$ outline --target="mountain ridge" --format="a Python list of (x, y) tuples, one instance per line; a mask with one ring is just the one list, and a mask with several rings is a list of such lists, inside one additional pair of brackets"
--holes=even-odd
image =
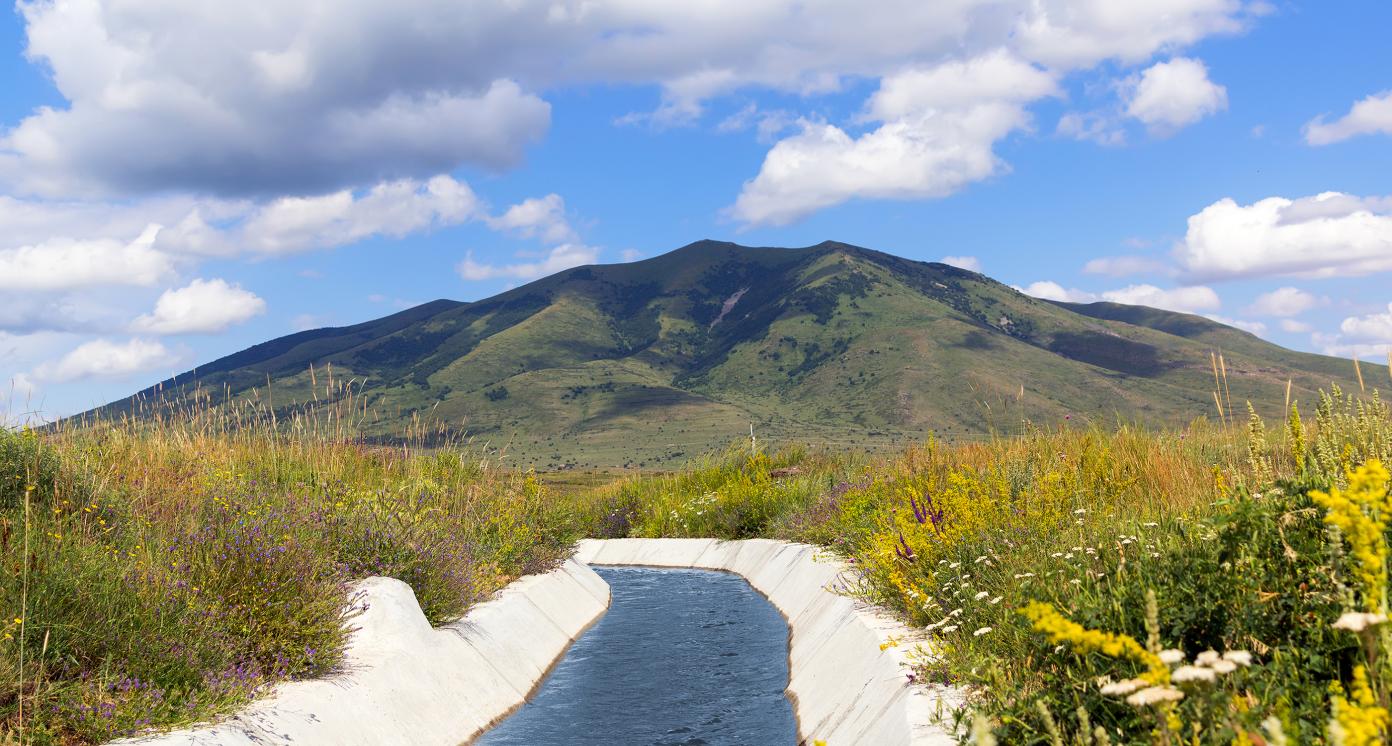
[(411, 414), (429, 410), (459, 431), (510, 447), (513, 459), (542, 467), (652, 465), (675, 462), (721, 445), (754, 427), (767, 439), (880, 445), (937, 434), (969, 438), (1026, 421), (1109, 419), (1121, 413), (1148, 425), (1176, 425), (1214, 412), (1210, 352), (1224, 350), (1233, 402), (1251, 399), (1264, 411), (1282, 403), (1287, 379), (1301, 398), (1333, 382), (1356, 387), (1349, 361), (1291, 351), (1205, 318), (1138, 306), (1060, 303), (1033, 298), (977, 272), (830, 240), (804, 248), (753, 247), (705, 239), (638, 262), (574, 267), (475, 302), (440, 299), (362, 324), (298, 332), (220, 358), (101, 409), (105, 414), (133, 411), (138, 400), (179, 395), (198, 385), (215, 403), (249, 396), (270, 382), (282, 417), (319, 395), (309, 368), (331, 365), (340, 377), (357, 379), (367, 405), (392, 414), (374, 423), (372, 435), (389, 439)]

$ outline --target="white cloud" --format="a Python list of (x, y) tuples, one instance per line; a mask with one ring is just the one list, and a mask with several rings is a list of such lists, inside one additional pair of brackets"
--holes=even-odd
[(1288, 286), (1260, 295), (1249, 308), (1250, 313), (1264, 316), (1287, 317), (1297, 316), (1318, 305), (1319, 301), (1314, 295), (1294, 287)]
[(480, 263), (475, 261), (471, 252), (457, 266), (457, 270), (464, 279), (474, 281), (502, 278), (528, 280), (552, 274), (569, 268), (597, 262), (599, 252), (597, 248), (578, 244), (562, 244), (551, 249), (541, 261), (500, 265)]
[(1392, 90), (1368, 96), (1355, 103), (1347, 114), (1332, 122), (1326, 123), (1323, 116), (1317, 117), (1305, 125), (1304, 134), (1306, 142), (1311, 145), (1327, 145), (1362, 135), (1373, 134), (1392, 134)]
[[(881, 126), (868, 133), (813, 127), (777, 144), (734, 213), (745, 222), (784, 222), (822, 206), (858, 197), (907, 199), (940, 196), (1003, 170), (991, 151), (993, 143), (1028, 124), (1022, 108), (1054, 91), (1052, 78), (1108, 60), (1131, 66), (1209, 37), (1243, 30), (1259, 5), (1235, 0), (1165, 0), (1121, 6), (1102, 0), (965, 0), (953, 3), (881, 0), (871, 5), (792, 0), (718, 0), (695, 4), (601, 0), (534, 0), (470, 4), (466, 14), (448, 0), (402, 0), (390, 6), (322, 0), (271, 4), (251, 14), (232, 4), (195, 0), (171, 6), (162, 0), (23, 2), (29, 58), (46, 67), (66, 104), (36, 110), (0, 138), (0, 179), (32, 193), (67, 196), (94, 191), (123, 196), (184, 191), (235, 197), (324, 194), (380, 182), (450, 172), (463, 164), (508, 168), (550, 127), (550, 108), (541, 93), (588, 84), (660, 86), (661, 103), (648, 120), (675, 125), (703, 115), (708, 101), (749, 87), (808, 97), (841, 90), (850, 82), (881, 80), (865, 112)], [(801, 154), (828, 165), (794, 170), (815, 177), (849, 164), (852, 173), (822, 194), (802, 196), (775, 177)], [(791, 112), (771, 112), (759, 119), (760, 136), (769, 137), (798, 120)], [(889, 187), (863, 175), (886, 167)], [(900, 155), (910, 160), (902, 166), (883, 160)]]
[(954, 256), (950, 255), (942, 257), (941, 262), (948, 265), (975, 272), (982, 272), (982, 267), (980, 260), (974, 256)]
[(487, 218), (488, 225), (495, 230), (511, 231), (528, 238), (539, 238), (549, 243), (561, 243), (574, 242), (578, 237), (566, 218), (564, 200), (560, 195), (552, 193), (540, 198), (530, 198), (511, 206), (500, 216)]
[(122, 345), (105, 339), (97, 339), (84, 343), (56, 361), (40, 364), (33, 372), (33, 378), (42, 381), (64, 382), (95, 377), (121, 377), (136, 373), (173, 365), (179, 362), (179, 357), (158, 342), (139, 338), (132, 338)]
[(1165, 135), (1178, 130), (1227, 107), (1227, 96), (1225, 88), (1210, 81), (1204, 64), (1198, 59), (1178, 57), (1152, 66), (1125, 84), (1126, 115), (1143, 122), (1153, 134)]
[(1313, 277), (1357, 276), (1392, 270), (1392, 200), (1381, 198), (1359, 198), (1332, 191), (1297, 201), (1275, 196), (1243, 206), (1228, 198), (1215, 202), (1189, 218), (1185, 240), (1174, 249), (1180, 268), (1192, 278), (1209, 279), (1281, 275)]
[(1345, 318), (1340, 325), (1340, 334), (1347, 338), (1355, 341), (1392, 343), (1392, 303), (1389, 303), (1387, 312)]
[(1290, 333), (1306, 333), (1312, 331), (1313, 327), (1308, 323), (1292, 319), (1287, 318), (1280, 321), (1280, 326), (1283, 331)]
[(1346, 317), (1341, 323), (1337, 334), (1313, 334), (1313, 340), (1326, 354), (1371, 359), (1382, 362), (1392, 350), (1392, 303), (1388, 303), (1387, 312), (1377, 312), (1360, 316)]
[(1193, 313), (1218, 309), (1221, 304), (1219, 297), (1211, 288), (1200, 286), (1182, 287), (1166, 289), (1147, 284), (1132, 285), (1122, 288), (1095, 293), (1072, 288), (1066, 288), (1054, 281), (1038, 281), (1018, 290), (1028, 295), (1049, 300), (1079, 303), (1105, 301), (1130, 305), (1140, 305), (1186, 313)]
[(1096, 302), (1099, 298), (1096, 294), (1076, 289), (1067, 289), (1054, 281), (1036, 281), (1025, 287), (1015, 287), (1019, 291), (1031, 296), (1047, 300), (1080, 303)]
[(626, 263), (637, 261), (644, 258), (644, 254), (636, 249), (629, 248), (621, 251), (620, 254), (622, 261)]
[(906, 71), (884, 79), (867, 105), (866, 116), (885, 123), (857, 137), (830, 123), (803, 122), (801, 133), (779, 141), (768, 153), (758, 175), (747, 182), (729, 214), (747, 225), (785, 225), (823, 208), (855, 198), (914, 199), (945, 196), (1006, 168), (991, 150), (996, 141), (1029, 124), (1023, 102), (1056, 92), (1052, 76), (1027, 63), (999, 53), (963, 62), (953, 62), (926, 69)]
[(1228, 326), (1243, 330), (1255, 335), (1265, 335), (1268, 327), (1265, 323), (1258, 321), (1250, 321), (1225, 317), (1217, 314), (1204, 314), (1206, 318)]
[(205, 280), (195, 279), (185, 287), (165, 291), (158, 299), (153, 312), (136, 318), (131, 326), (132, 332), (158, 334), (216, 333), (265, 312), (266, 303), (260, 297), (235, 285), (230, 285), (222, 279)]
[(57, 237), (41, 243), (0, 251), (0, 290), (64, 290), (102, 285), (151, 285), (173, 272), (174, 262), (168, 255), (153, 248), (159, 226), (150, 226), (133, 241), (126, 243), (111, 239), (75, 240)]
[(1084, 273), (1113, 276), (1123, 276), (1150, 273), (1161, 273), (1166, 271), (1166, 264), (1150, 257), (1132, 255), (1102, 257), (1088, 261), (1083, 268)]
[(1130, 305), (1140, 305), (1185, 313), (1194, 313), (1213, 310), (1221, 306), (1220, 298), (1215, 291), (1205, 286), (1191, 286), (1166, 289), (1147, 284), (1140, 284), (1101, 293), (1103, 300)]
[(264, 253), (282, 253), (349, 244), (375, 235), (398, 237), (434, 227), (458, 224), (481, 216), (481, 204), (469, 186), (448, 176), (440, 175), (424, 183), (407, 179), (380, 183), (360, 196), (346, 190), (316, 197), (287, 197), (276, 200), (249, 215), (240, 229), (239, 244)]

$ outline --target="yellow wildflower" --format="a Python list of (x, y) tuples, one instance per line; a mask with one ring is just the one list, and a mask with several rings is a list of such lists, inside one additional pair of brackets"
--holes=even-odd
[(1389, 474), (1379, 461), (1372, 460), (1350, 474), (1348, 490), (1333, 489), (1328, 493), (1316, 491), (1311, 493), (1312, 499), (1327, 511), (1324, 522), (1338, 527), (1350, 547), (1355, 566), (1354, 573), (1361, 591), (1365, 609), (1371, 613), (1387, 609), (1387, 570), (1388, 548), (1384, 537), (1387, 516), (1392, 515), (1392, 498), (1388, 491)]
[(1359, 666), (1354, 669), (1351, 698), (1347, 697), (1337, 683), (1333, 685), (1333, 717), (1329, 724), (1330, 741), (1343, 746), (1382, 746), (1389, 723), (1389, 711), (1377, 705), (1377, 701), (1369, 685), (1365, 667)]
[(1170, 669), (1161, 659), (1130, 636), (1087, 629), (1059, 613), (1050, 604), (1034, 601), (1024, 607), (1021, 612), (1032, 621), (1035, 630), (1047, 635), (1050, 642), (1057, 644), (1070, 644), (1078, 653), (1098, 652), (1109, 657), (1136, 661), (1146, 667), (1147, 671), (1141, 678), (1158, 687), (1170, 682)]

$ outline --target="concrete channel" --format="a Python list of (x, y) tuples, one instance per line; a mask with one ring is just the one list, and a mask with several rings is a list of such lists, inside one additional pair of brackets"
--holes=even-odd
[(117, 742), (150, 746), (261, 746), (285, 744), (336, 746), (401, 743), (449, 746), (469, 742), (523, 704), (573, 642), (603, 615), (609, 603), (609, 587), (588, 565), (601, 565), (718, 570), (741, 575), (779, 610), (790, 626), (788, 695), (793, 702), (801, 743), (824, 742), (830, 746), (943, 746), (956, 743), (947, 724), (961, 699), (953, 690), (910, 683), (907, 673), (911, 656), (924, 654), (918, 636), (890, 617), (839, 592), (845, 567), (816, 547), (768, 540), (720, 541), (709, 539), (617, 539), (581, 541), (574, 557), (552, 572), (521, 578), (456, 622), (431, 629), (408, 586), (390, 578), (370, 578), (358, 584), (354, 602), (367, 608), (355, 619), (342, 673), (325, 679), (288, 683), (220, 723)]

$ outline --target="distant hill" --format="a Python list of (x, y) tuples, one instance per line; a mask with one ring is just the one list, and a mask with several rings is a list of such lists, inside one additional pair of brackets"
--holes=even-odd
[[(517, 461), (539, 465), (662, 466), (755, 433), (767, 441), (797, 440), (874, 448), (935, 433), (949, 439), (1017, 428), (1026, 419), (1039, 423), (1127, 420), (1174, 426), (1215, 412), (1210, 352), (1224, 352), (1232, 400), (1244, 417), (1247, 398), (1277, 416), (1290, 378), (1297, 398), (1309, 403), (1320, 386), (1357, 387), (1350, 361), (1288, 350), (1205, 318), (1137, 306), (1057, 303), (1033, 298), (982, 275), (943, 264), (918, 262), (833, 241), (798, 249), (749, 247), (703, 240), (643, 262), (573, 268), (475, 303), (438, 300), (369, 323), (290, 334), (215, 361), (136, 396), (168, 396), (196, 385), (218, 398), (246, 396), (269, 381), (281, 417), (312, 398), (310, 365), (322, 379), (329, 364), (338, 379), (357, 378), (371, 407), (386, 415), (375, 434), (390, 438), (416, 412), (428, 411), (462, 431), (501, 446)], [(1366, 365), (1369, 386), (1388, 383), (1386, 367)], [(134, 397), (102, 408), (112, 412), (130, 409)]]

